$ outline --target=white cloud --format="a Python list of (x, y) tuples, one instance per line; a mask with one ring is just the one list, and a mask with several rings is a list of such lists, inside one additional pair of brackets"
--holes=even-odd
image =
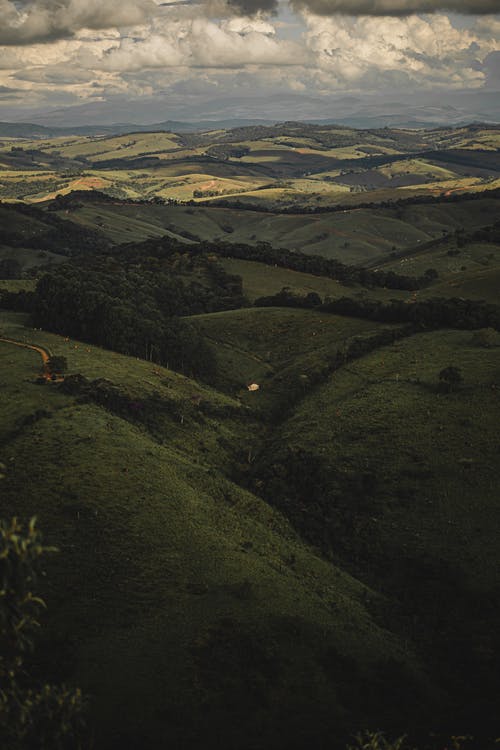
[(482, 62), (488, 54), (498, 48), (498, 39), (472, 29), (456, 29), (446, 15), (377, 18), (365, 16), (356, 19), (344, 17), (327, 18), (303, 12), (307, 28), (305, 43), (314, 55), (323, 85), (327, 84), (330, 75), (332, 86), (357, 87), (378, 81), (379, 87), (385, 83), (393, 85), (398, 79), (402, 85), (405, 81), (420, 85), (443, 85), (457, 87), (477, 86), (483, 84)]
[(82, 28), (101, 29), (131, 26), (143, 22), (153, 13), (157, 11), (157, 5), (150, 0), (22, 0), (15, 2), (11, 0), (0, 0), (0, 45), (19, 45), (53, 41), (57, 39), (71, 37)]
[[(254, 92), (298, 92), (327, 98), (338, 91), (416, 91), (433, 88), (479, 88), (486, 82), (492, 89), (498, 70), (497, 56), (500, 49), (500, 20), (495, 17), (478, 17), (457, 29), (445, 13), (422, 16), (323, 16), (302, 9), (291, 39), (282, 17), (233, 15), (225, 18), (226, 0), (209, 0), (200, 4), (158, 6), (150, 0), (110, 0), (34, 0), (31, 11), (15, 9), (10, 0), (0, 0), (0, 12), (8, 11), (11, 25), (17, 23), (25, 40), (38, 29), (39, 42), (0, 47), (0, 86), (22, 90), (30, 101), (56, 102), (59, 98), (104, 99), (108, 97), (179, 96), (202, 99), (204, 92), (252, 96)], [(72, 37), (49, 40), (47, 34), (62, 34), (63, 28), (75, 30)], [(112, 21), (118, 25), (103, 29)]]
[(155, 22), (150, 33), (144, 33), (141, 38), (123, 38), (118, 46), (112, 48), (103, 55), (102, 68), (119, 72), (141, 70), (147, 68), (188, 67), (213, 68), (241, 68), (249, 65), (268, 66), (286, 66), (304, 63), (306, 55), (304, 47), (296, 43), (279, 39), (272, 24), (262, 19), (237, 18), (218, 22), (203, 18), (179, 21), (165, 20)]

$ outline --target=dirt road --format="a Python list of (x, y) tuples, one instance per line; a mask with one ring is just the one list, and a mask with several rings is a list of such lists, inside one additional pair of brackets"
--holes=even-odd
[(0, 337), (0, 343), (5, 343), (36, 351), (42, 357), (43, 369), (43, 377), (47, 380), (51, 380), (51, 374), (48, 366), (48, 362), (51, 355), (50, 351), (43, 347), (19, 341), (13, 339)]

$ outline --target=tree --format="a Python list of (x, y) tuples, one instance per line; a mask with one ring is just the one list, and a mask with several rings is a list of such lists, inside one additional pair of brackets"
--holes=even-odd
[(0, 261), (0, 278), (9, 280), (10, 279), (17, 279), (21, 277), (22, 268), (20, 263), (17, 259), (13, 258), (5, 258)]
[(51, 374), (61, 374), (67, 370), (67, 359), (63, 356), (50, 356), (47, 362), (47, 367)]
[(460, 369), (454, 366), (449, 366), (440, 371), (439, 376), (439, 380), (442, 385), (448, 392), (454, 390), (458, 389), (459, 385), (463, 382), (463, 377)]
[(38, 684), (29, 673), (27, 658), (33, 647), (34, 632), (41, 626), (38, 620), (40, 612), (46, 607), (44, 600), (35, 594), (35, 590), (43, 556), (57, 550), (43, 545), (34, 517), (25, 529), (15, 517), (8, 523), (0, 521), (0, 746), (6, 750), (81, 750), (84, 724), (83, 715), (84, 702), (80, 690), (61, 685)]

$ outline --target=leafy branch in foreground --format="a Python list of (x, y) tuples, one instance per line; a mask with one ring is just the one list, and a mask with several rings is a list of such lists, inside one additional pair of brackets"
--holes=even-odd
[(388, 740), (382, 732), (376, 731), (378, 732), (364, 732), (356, 735), (354, 739), (355, 743), (354, 745), (348, 745), (346, 750), (410, 750), (405, 736), (400, 737), (393, 741)]
[[(366, 731), (355, 735), (354, 740), (355, 744), (347, 746), (346, 750), (418, 750), (408, 744), (406, 735), (404, 735), (394, 740), (388, 740), (384, 733), (379, 731), (374, 732)], [(466, 750), (466, 746), (469, 747), (469, 742), (474, 739), (467, 735), (456, 735), (450, 737), (446, 742), (446, 746), (442, 750)], [(500, 743), (500, 739), (497, 739), (494, 744), (496, 745)]]
[(84, 701), (80, 690), (67, 687), (48, 684), (37, 684), (28, 671), (26, 660), (34, 647), (33, 637), (40, 626), (38, 618), (45, 605), (44, 600), (35, 594), (43, 556), (57, 550), (43, 545), (40, 533), (36, 527), (36, 519), (32, 518), (26, 528), (15, 518), (8, 522), (0, 521), (0, 746), (6, 750), (62, 750), (67, 747), (76, 750), (82, 747)]

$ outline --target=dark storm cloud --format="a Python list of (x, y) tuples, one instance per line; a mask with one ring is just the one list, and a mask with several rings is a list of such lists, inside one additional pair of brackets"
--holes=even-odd
[(228, 4), (238, 15), (252, 16), (261, 11), (275, 13), (278, 6), (277, 0), (228, 0)]
[[(289, 0), (291, 6), (298, 10), (308, 10), (316, 14), (326, 16), (339, 14), (350, 15), (395, 16), (404, 16), (416, 13), (436, 13), (442, 11), (449, 11), (467, 14), (492, 14), (500, 12), (500, 0)], [(260, 11), (275, 11), (278, 5), (277, 0), (228, 0), (228, 5), (247, 15), (252, 15)]]
[[(42, 42), (49, 42), (63, 38), (69, 38), (83, 28), (100, 29), (125, 27), (142, 23), (162, 13), (170, 3), (166, 2), (160, 6), (152, 0), (0, 0), (0, 45), (21, 45)], [(296, 10), (307, 10), (318, 15), (331, 16), (338, 14), (384, 16), (403, 16), (415, 13), (430, 13), (444, 11), (473, 14), (484, 14), (500, 12), (500, 0), (289, 0), (290, 6)], [(259, 12), (272, 13), (277, 10), (278, 0), (186, 0), (173, 0), (172, 4), (199, 9), (199, 15), (213, 15), (215, 7), (218, 14), (252, 16)]]
[(484, 62), (484, 67), (486, 74), (486, 84), (488, 88), (493, 88), (497, 89), (500, 88), (500, 51), (489, 53)]
[(297, 9), (306, 9), (319, 15), (347, 14), (352, 15), (403, 16), (415, 13), (432, 13), (442, 11), (450, 11), (469, 14), (493, 14), (500, 11), (500, 0), (290, 0), (292, 6)]
[(76, 0), (10, 0), (0, 0), (0, 45), (20, 45), (41, 42), (50, 42), (58, 39), (71, 37), (82, 28), (100, 29), (137, 24), (143, 21), (157, 9), (153, 0)]

